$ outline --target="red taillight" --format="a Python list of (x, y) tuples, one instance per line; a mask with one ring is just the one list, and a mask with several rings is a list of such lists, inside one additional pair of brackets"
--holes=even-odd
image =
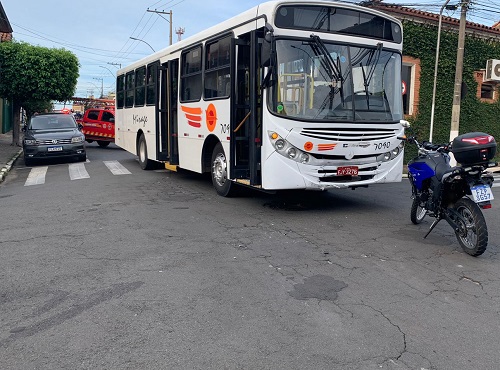
[(485, 205), (480, 205), (480, 208), (484, 209), (488, 209), (492, 208), (492, 205), (490, 204), (483, 204)]
[(490, 143), (494, 141), (494, 137), (490, 135), (485, 135), (483, 136), (479, 136), (471, 138), (462, 138), (463, 143), (464, 142), (467, 142), (473, 144), (482, 145)]

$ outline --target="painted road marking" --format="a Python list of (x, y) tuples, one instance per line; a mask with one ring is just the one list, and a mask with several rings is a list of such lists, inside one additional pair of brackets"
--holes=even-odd
[(114, 175), (122, 175), (131, 174), (131, 172), (129, 171), (122, 165), (117, 161), (103, 161), (103, 162), (113, 174)]
[(45, 182), (45, 177), (48, 169), (48, 165), (43, 167), (36, 167), (32, 168), (24, 185), (24, 186), (28, 186), (44, 184)]
[(77, 180), (87, 178), (91, 178), (85, 168), (85, 163), (72, 163), (74, 164), (69, 164), (69, 171), (70, 179), (73, 180)]

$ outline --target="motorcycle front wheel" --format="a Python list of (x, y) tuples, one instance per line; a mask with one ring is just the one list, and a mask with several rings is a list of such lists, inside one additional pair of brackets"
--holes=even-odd
[(418, 224), (422, 222), (427, 213), (427, 210), (423, 207), (421, 206), (420, 202), (417, 197), (414, 197), (412, 205), (410, 215), (411, 220), (413, 224)]
[(454, 206), (455, 211), (461, 216), (457, 221), (458, 229), (456, 232), (456, 236), (463, 250), (468, 254), (472, 256), (478, 256), (484, 253), (487, 247), (488, 241), (488, 234), (486, 222), (479, 206), (469, 198), (465, 197), (457, 201)]

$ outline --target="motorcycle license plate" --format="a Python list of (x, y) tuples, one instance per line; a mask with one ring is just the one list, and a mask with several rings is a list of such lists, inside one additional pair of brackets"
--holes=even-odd
[(478, 203), (493, 200), (494, 198), (493, 194), (490, 187), (486, 185), (476, 185), (471, 188), (472, 195), (475, 202)]
[(358, 167), (356, 166), (342, 166), (337, 168), (337, 176), (357, 176), (358, 174)]

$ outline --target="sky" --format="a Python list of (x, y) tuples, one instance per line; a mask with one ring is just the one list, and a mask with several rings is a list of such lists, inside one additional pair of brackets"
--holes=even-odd
[[(99, 96), (102, 90), (104, 94), (115, 91), (115, 78), (117, 69), (164, 48), (169, 45), (170, 15), (153, 12), (172, 12), (173, 44), (178, 40), (177, 30), (184, 29), (183, 39), (236, 15), (259, 4), (260, 0), (165, 0), (161, 1), (149, 0), (87, 0), (79, 2), (52, 0), (1, 0), (2, 4), (13, 30), (14, 40), (51, 48), (63, 48), (72, 52), (78, 57), (80, 64), (80, 72), (75, 97)], [(500, 19), (500, 0), (471, 0), (472, 6), (468, 14), (467, 20), (490, 26)], [(409, 0), (389, 1), (384, 2), (407, 6), (421, 10), (438, 13), (445, 1), (421, 0)], [(444, 15), (460, 18), (460, 10), (452, 11), (444, 10)], [(460, 0), (450, 0), (449, 4), (457, 4)], [(144, 41), (131, 40), (131, 36)]]

